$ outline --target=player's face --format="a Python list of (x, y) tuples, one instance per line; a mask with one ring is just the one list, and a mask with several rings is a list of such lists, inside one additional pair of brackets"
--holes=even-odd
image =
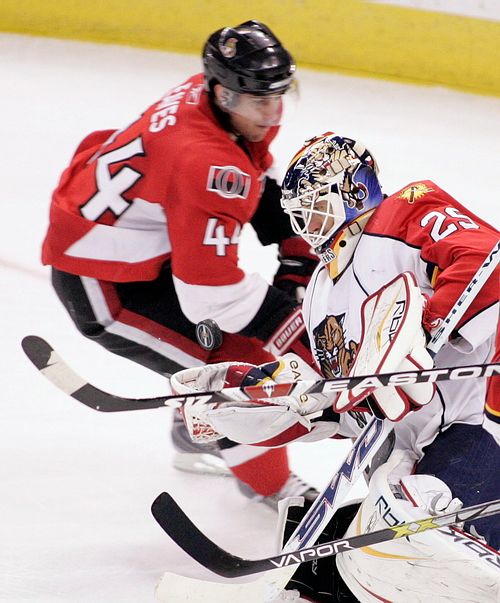
[(265, 124), (243, 116), (237, 113), (230, 113), (230, 120), (234, 131), (250, 142), (259, 142), (264, 139), (269, 131), (271, 126)]
[(311, 234), (318, 236), (330, 232), (333, 228), (337, 219), (331, 213), (327, 200), (322, 200), (313, 204), (313, 205), (307, 230)]
[(256, 96), (249, 94), (241, 94), (227, 89), (220, 85), (215, 85), (216, 100), (219, 107), (229, 114), (234, 131), (250, 141), (255, 142), (263, 140), (271, 127), (280, 124), (283, 111), (283, 95), (279, 94), (263, 96)]

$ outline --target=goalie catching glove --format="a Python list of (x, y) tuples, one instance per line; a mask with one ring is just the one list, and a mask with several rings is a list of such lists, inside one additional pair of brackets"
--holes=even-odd
[[(362, 319), (362, 330), (360, 343), (352, 366), (347, 376), (355, 376), (433, 368), (433, 361), (425, 346), (426, 341), (422, 325), (422, 317), (425, 300), (412, 273), (405, 272), (366, 299), (361, 307)], [(354, 409), (367, 411), (367, 407), (380, 417), (385, 417), (392, 421), (399, 421), (409, 412), (429, 403), (434, 394), (435, 388), (433, 383), (404, 385), (396, 387), (370, 388), (359, 391), (355, 388), (341, 393), (333, 404), (334, 410), (339, 413)]]
[[(372, 409), (378, 416), (384, 416), (393, 421), (401, 420), (407, 413), (429, 403), (434, 394), (434, 383), (402, 385), (395, 387), (353, 389), (340, 393), (332, 400), (332, 394), (294, 395), (266, 399), (234, 401), (214, 403), (201, 396), (185, 403), (182, 410), (186, 425), (193, 441), (200, 442), (212, 441), (225, 437), (239, 443), (272, 447), (285, 445), (293, 441), (314, 441), (344, 433), (344, 428), (339, 426), (347, 416), (346, 411)], [(362, 335), (355, 359), (348, 376), (354, 376), (432, 368), (434, 362), (425, 348), (425, 337), (421, 324), (424, 299), (411, 273), (404, 273), (366, 299), (362, 307)], [(187, 369), (174, 374), (171, 379), (172, 390), (179, 395), (243, 386), (286, 383), (304, 380), (317, 380), (321, 376), (296, 354), (286, 354), (276, 361), (259, 366), (244, 363), (228, 362)]]
[[(270, 447), (282, 446), (292, 441), (314, 441), (330, 437), (338, 432), (338, 415), (330, 411), (331, 399), (325, 393), (298, 397), (291, 396), (254, 400), (230, 401), (222, 403), (208, 403), (201, 398), (187, 401), (182, 408), (183, 417), (191, 438), (197, 442), (206, 442), (226, 437), (235, 442)], [(174, 392), (181, 395), (233, 387), (293, 382), (321, 378), (311, 367), (295, 354), (287, 354), (273, 362), (259, 366), (243, 363), (227, 362), (186, 369), (174, 374), (171, 378), (171, 386)], [(322, 413), (325, 408), (329, 408), (326, 420)]]

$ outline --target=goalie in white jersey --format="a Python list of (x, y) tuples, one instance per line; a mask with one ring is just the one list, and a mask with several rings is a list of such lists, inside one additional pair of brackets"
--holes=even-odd
[[(494, 357), (498, 314), (498, 268), (479, 292), (448, 341), (433, 359), (426, 349), (426, 339), (435, 332), (500, 237), (497, 230), (467, 210), (432, 181), (417, 181), (388, 197), (382, 194), (376, 162), (363, 144), (329, 133), (308, 141), (290, 163), (283, 184), (282, 204), (295, 232), (304, 238), (322, 259), (308, 286), (302, 309), (317, 367), (324, 377), (337, 377), (446, 366), (457, 366), (488, 362)], [(208, 425), (215, 436), (223, 434), (235, 441), (270, 446), (329, 437), (356, 437), (370, 411), (395, 422), (395, 447), (387, 461), (376, 470), (369, 484), (369, 495), (361, 506), (352, 504), (340, 510), (326, 531), (325, 539), (377, 529), (439, 512), (500, 498), (500, 452), (498, 379), (485, 378), (378, 389), (357, 396), (347, 393), (297, 400), (285, 397), (259, 401), (254, 407), (234, 404), (185, 410), (188, 427)], [(498, 601), (500, 596), (499, 523), (495, 515), (462, 528), (448, 528), (410, 539), (369, 547), (320, 561), (317, 568), (308, 563), (300, 567), (290, 585), (312, 600), (324, 603), (339, 601)], [(299, 359), (285, 356), (279, 363), (255, 367), (227, 363), (183, 372), (174, 377), (179, 391), (221, 388), (240, 374), (243, 385), (271, 379), (278, 382), (319, 377)], [(388, 337), (389, 350), (380, 346), (380, 337)], [(289, 514), (288, 532), (294, 518)]]

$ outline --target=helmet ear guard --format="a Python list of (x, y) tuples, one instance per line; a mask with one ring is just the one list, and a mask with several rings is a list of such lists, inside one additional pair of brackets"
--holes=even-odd
[(222, 87), (220, 95), (219, 103), (221, 107), (225, 110), (229, 111), (235, 108), (238, 102), (238, 94), (228, 88)]

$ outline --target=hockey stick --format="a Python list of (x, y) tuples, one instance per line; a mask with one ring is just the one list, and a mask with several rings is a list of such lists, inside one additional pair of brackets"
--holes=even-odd
[(363, 534), (339, 539), (261, 559), (246, 559), (232, 554), (218, 546), (196, 527), (168, 493), (164, 492), (155, 499), (152, 505), (152, 512), (156, 520), (165, 532), (184, 549), (183, 550), (202, 565), (218, 575), (228, 578), (235, 578), (271, 570), (279, 569), (331, 556), (348, 551), (422, 533), (429, 530), (470, 521), (500, 513), (500, 499), (467, 507), (454, 512), (424, 518)]
[[(332, 518), (346, 497), (352, 486), (376, 456), (389, 437), (393, 437), (393, 425), (386, 420), (382, 421), (374, 417), (365, 427), (354, 443), (352, 448), (343, 464), (333, 477), (330, 483), (307, 512), (283, 548), (283, 553), (289, 553), (295, 551), (315, 542), (324, 528)], [(500, 240), (488, 255), (447, 315), (442, 324), (443, 328), (432, 338), (432, 353), (436, 354), (447, 341), (449, 335), (457, 325), (499, 263), (500, 259)], [(285, 588), (287, 575), (283, 574), (282, 578), (277, 587)], [(291, 570), (288, 579), (294, 574)], [(275, 593), (280, 591), (276, 588)]]
[[(166, 406), (180, 406), (189, 399), (202, 395), (206, 397), (205, 403), (214, 402), (238, 401), (289, 395), (298, 396), (315, 393), (339, 392), (358, 387), (360, 391), (365, 387), (420, 383), (486, 376), (492, 376), (498, 373), (498, 365), (492, 364), (474, 365), (457, 368), (444, 368), (427, 371), (417, 371), (346, 378), (284, 383), (278, 385), (250, 386), (238, 388), (228, 388), (219, 392), (199, 392), (195, 394), (180, 396), (163, 396), (151, 398), (130, 398), (111, 394), (100, 389), (85, 380), (73, 371), (50, 345), (41, 337), (30, 335), (23, 338), (22, 345), (24, 352), (39, 371), (55, 385), (78, 401), (96, 410), (104, 412), (116, 412), (159, 408)], [(480, 289), (498, 264), (500, 257), (500, 241), (492, 250), (440, 327), (429, 343), (429, 350), (434, 354), (456, 325)]]
[(144, 409), (152, 409), (165, 406), (179, 406), (179, 404), (171, 404), (167, 401), (168, 397), (140, 398), (140, 399), (124, 397), (108, 393), (89, 383), (75, 372), (43, 338), (34, 335), (30, 335), (23, 338), (21, 345), (26, 355), (39, 371), (45, 377), (61, 390), (76, 400), (93, 409), (104, 412), (111, 412)]
[[(393, 430), (392, 425), (388, 422), (373, 418), (365, 427), (357, 439), (343, 464), (306, 514), (282, 550), (284, 554), (301, 549), (314, 542), (335, 513), (353, 485), (378, 452)], [(447, 341), (448, 335), (454, 329), (465, 312), (497, 266), (500, 259), (498, 252), (500, 244), (497, 244), (489, 254), (443, 322), (447, 329), (440, 329), (439, 334), (433, 338), (433, 350), (434, 354)], [(196, 527), (194, 532), (188, 531), (189, 524), (185, 525), (183, 530), (179, 532), (172, 526), (173, 533), (168, 532), (168, 516), (163, 516), (163, 529), (186, 551), (189, 544), (187, 541), (196, 541), (198, 536), (203, 536)], [(272, 598), (285, 586), (293, 574), (293, 569), (289, 572), (283, 572), (279, 579), (270, 584)], [(289, 390), (280, 392), (280, 396), (290, 394)], [(196, 548), (202, 543), (198, 542)]]
[(492, 249), (467, 286), (429, 342), (426, 349), (435, 355), (442, 345), (442, 342), (447, 340), (449, 336), (465, 313), (478, 293), (499, 264), (500, 260), (500, 240)]
[[(338, 509), (352, 486), (378, 453), (387, 438), (393, 437), (393, 425), (388, 420), (383, 421), (375, 417), (370, 420), (356, 440), (346, 459), (332, 479), (330, 483), (307, 512), (286, 544), (283, 551), (288, 552), (296, 550), (316, 541), (319, 535)], [(500, 262), (500, 240), (490, 252), (450, 311), (443, 321), (442, 326), (431, 340), (432, 353), (436, 354), (447, 341), (449, 335), (457, 325), (493, 272)]]
[(338, 392), (348, 389), (386, 386), (413, 383), (422, 383), (495, 376), (499, 374), (500, 363), (482, 364), (397, 373), (390, 373), (346, 378), (311, 380), (285, 384), (229, 388), (219, 391), (211, 391), (182, 395), (171, 395), (148, 398), (130, 398), (116, 395), (103, 391), (80, 377), (42, 337), (30, 335), (23, 338), (22, 345), (25, 354), (40, 372), (57, 387), (78, 401), (95, 410), (103, 412), (115, 412), (150, 409), (165, 407), (178, 407), (190, 399), (200, 399), (203, 395), (206, 403), (241, 402), (257, 399), (289, 395), (299, 397), (305, 394)]

